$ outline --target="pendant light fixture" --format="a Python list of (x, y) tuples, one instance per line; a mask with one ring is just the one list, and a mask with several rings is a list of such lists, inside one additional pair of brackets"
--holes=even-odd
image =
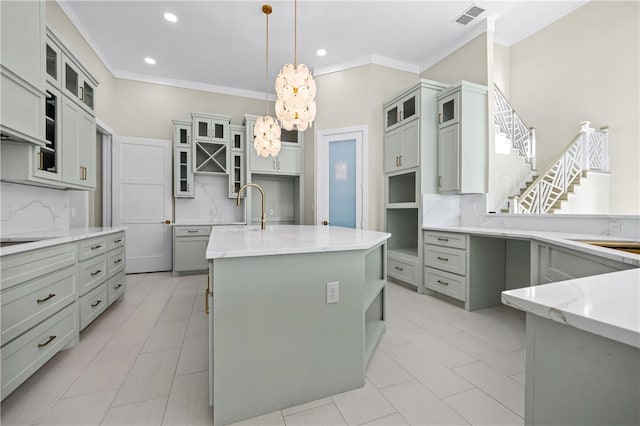
[(265, 116), (258, 118), (254, 126), (254, 146), (259, 156), (265, 157), (272, 156), (277, 156), (281, 147), (280, 135), (281, 137), (281, 129), (276, 119), (269, 116), (268, 85), (269, 30), (269, 16), (272, 12), (272, 7), (266, 4), (262, 6), (262, 10), (266, 17), (266, 37), (265, 82)]
[(291, 130), (295, 127), (300, 131), (304, 131), (311, 126), (316, 114), (316, 107), (315, 103), (316, 87), (315, 81), (306, 64), (297, 64), (297, 0), (294, 0), (294, 64), (289, 63), (284, 65), (277, 77), (275, 84), (277, 99), (275, 107), (276, 115), (284, 129)]

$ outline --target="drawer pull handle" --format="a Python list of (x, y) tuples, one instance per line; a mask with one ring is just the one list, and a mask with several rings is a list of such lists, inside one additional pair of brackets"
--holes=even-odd
[(447, 238), (438, 237), (437, 240), (440, 241), (448, 242), (450, 240)]
[(102, 301), (103, 300), (97, 300), (95, 303), (91, 304), (91, 307), (95, 307), (99, 305)]
[(118, 264), (118, 263), (122, 262), (122, 259), (120, 258), (115, 260), (114, 259), (114, 264)]
[(443, 261), (447, 261), (450, 259), (438, 256), (437, 259)]
[(113, 288), (116, 290), (122, 287), (122, 284), (118, 284)]
[(189, 230), (186, 232), (191, 233), (196, 233), (199, 231), (197, 230)]
[(122, 239), (118, 239), (113, 241), (115, 242), (113, 243), (119, 243), (123, 241)]
[(58, 336), (54, 335), (51, 335), (48, 340), (44, 343), (40, 343), (36, 346), (39, 348), (47, 346), (50, 343)]
[(103, 246), (99, 244), (94, 246), (93, 246), (89, 249), (94, 250), (101, 248)]
[(448, 287), (449, 283), (448, 282), (440, 281), (442, 280), (437, 280), (437, 282), (443, 285), (447, 285)]
[(210, 276), (208, 276), (207, 288), (205, 290), (205, 314), (208, 315), (209, 315), (210, 311), (209, 307), (209, 303), (210, 285)]
[(401, 271), (405, 270), (404, 269), (400, 267), (396, 266), (395, 265), (395, 269)]
[(42, 299), (37, 299), (37, 303), (39, 304), (44, 302), (56, 296), (56, 294), (50, 293), (48, 296)]
[(102, 272), (100, 271), (102, 270), (98, 270), (89, 274), (92, 276), (94, 276)]

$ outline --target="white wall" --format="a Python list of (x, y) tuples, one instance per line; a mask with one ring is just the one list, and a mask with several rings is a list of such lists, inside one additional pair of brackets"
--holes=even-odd
[(511, 47), (509, 52), (510, 68), (510, 100), (527, 124), (536, 128), (538, 151), (538, 168), (543, 170), (562, 152), (579, 130), (579, 121), (590, 120), (593, 127), (609, 126), (609, 145), (611, 180), (610, 214), (640, 214), (640, 1), (592, 1), (538, 32)]

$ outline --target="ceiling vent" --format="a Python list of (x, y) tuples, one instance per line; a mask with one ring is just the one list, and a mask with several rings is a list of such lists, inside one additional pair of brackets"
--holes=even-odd
[(473, 5), (464, 12), (457, 18), (453, 21), (460, 24), (465, 25), (469, 24), (472, 20), (484, 12), (486, 10), (474, 5)]

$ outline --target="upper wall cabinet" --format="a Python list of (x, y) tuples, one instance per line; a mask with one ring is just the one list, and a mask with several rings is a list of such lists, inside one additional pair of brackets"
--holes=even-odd
[[(65, 189), (94, 189), (96, 184), (96, 122), (94, 113), (95, 89), (98, 83), (55, 35), (47, 30), (46, 39), (40, 52), (43, 74), (43, 81), (46, 87), (45, 96), (42, 100), (38, 121), (44, 129), (44, 145), (36, 145), (7, 141), (0, 144), (2, 163), (1, 173), (2, 180)], [(21, 95), (14, 100), (18, 105), (30, 98)], [(2, 99), (3, 104), (8, 98), (3, 86)], [(31, 4), (38, 4), (44, 2), (23, 2)]]
[(193, 126), (193, 135), (195, 139), (202, 141), (229, 143), (229, 134), (230, 116), (198, 114), (192, 114)]
[(416, 91), (396, 101), (384, 108), (385, 132), (393, 129), (411, 120), (419, 118), (420, 104), (420, 91)]
[(438, 110), (438, 121), (439, 125), (437, 151), (438, 189), (439, 193), (486, 193), (487, 113), (487, 87), (463, 81), (441, 93), (437, 96)]
[(44, 114), (46, 92), (44, 72), (45, 56), (45, 1), (1, 1), (0, 8), (0, 135), (2, 140), (10, 140), (46, 146), (45, 137)]

